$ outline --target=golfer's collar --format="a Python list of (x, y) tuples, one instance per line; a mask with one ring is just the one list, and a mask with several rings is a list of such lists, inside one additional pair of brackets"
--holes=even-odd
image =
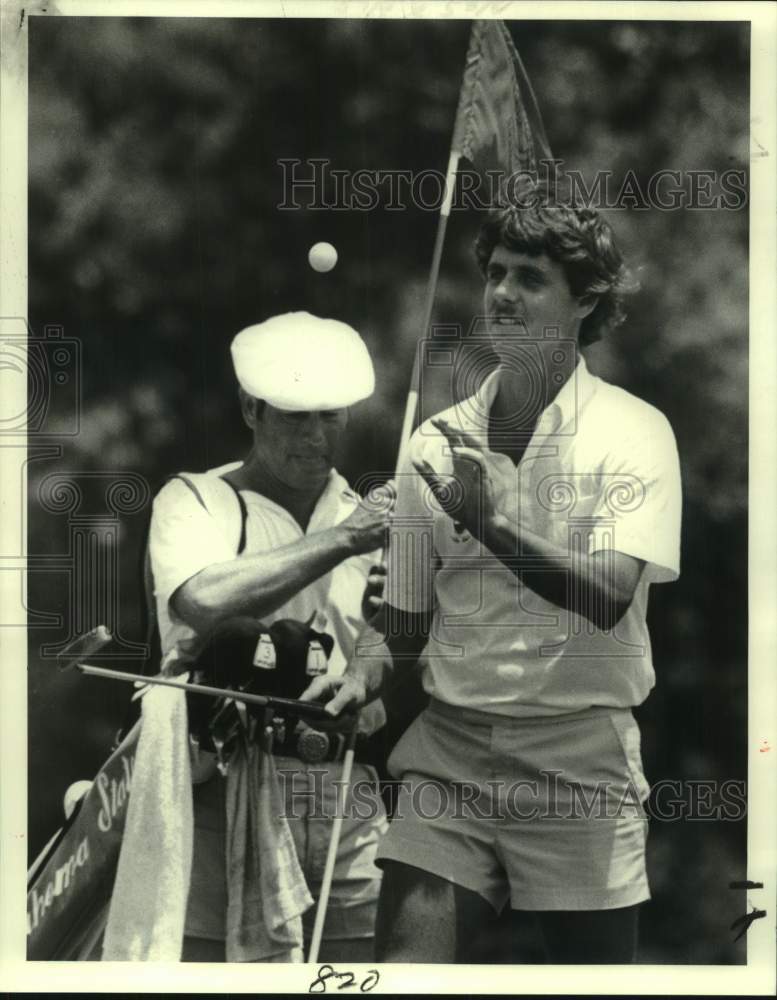
[(588, 370), (584, 357), (580, 355), (577, 365), (564, 384), (548, 410), (555, 408), (555, 425), (550, 433), (557, 431), (571, 423), (576, 422), (583, 408), (594, 393), (596, 388), (596, 380)]
[[(545, 409), (539, 417), (537, 428), (546, 433), (554, 433), (576, 419), (585, 404), (595, 392), (596, 380), (589, 372), (584, 357), (580, 355), (577, 365), (564, 384), (553, 401)], [(499, 366), (489, 374), (474, 397), (477, 403), (473, 410), (478, 416), (479, 429), (487, 433), (489, 415), (498, 391), (500, 376), (504, 366)]]

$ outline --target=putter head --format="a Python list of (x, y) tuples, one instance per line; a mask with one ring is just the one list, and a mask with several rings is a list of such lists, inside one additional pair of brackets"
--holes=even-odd
[(68, 670), (82, 661), (100, 650), (112, 640), (112, 635), (105, 625), (99, 625), (83, 635), (76, 638), (57, 654), (56, 661), (60, 671)]

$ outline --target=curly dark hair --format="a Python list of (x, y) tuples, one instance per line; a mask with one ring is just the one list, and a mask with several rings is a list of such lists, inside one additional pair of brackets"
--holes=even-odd
[(475, 243), (475, 253), (480, 270), (485, 278), (489, 260), (496, 246), (501, 245), (509, 250), (536, 255), (544, 253), (562, 266), (572, 294), (576, 297), (597, 296), (596, 308), (582, 321), (578, 341), (582, 347), (601, 339), (604, 332), (613, 330), (625, 320), (624, 297), (638, 288), (624, 261), (611, 228), (595, 209), (577, 205), (563, 198), (558, 190), (534, 188), (532, 196), (499, 208), (490, 214), (482, 226)]

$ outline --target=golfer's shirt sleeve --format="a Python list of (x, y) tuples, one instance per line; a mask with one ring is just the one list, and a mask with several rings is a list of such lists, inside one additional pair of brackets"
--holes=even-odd
[(434, 574), (437, 562), (433, 542), (433, 513), (426, 499), (428, 490), (424, 482), (412, 466), (411, 459), (418, 456), (418, 438), (415, 434), (407, 450), (408, 457), (396, 473), (397, 497), (393, 519), (387, 561), (386, 599), (388, 604), (402, 611), (418, 613), (432, 609), (434, 602)]
[(150, 553), (157, 607), (166, 609), (172, 623), (176, 623), (178, 619), (169, 603), (172, 596), (179, 587), (206, 567), (234, 559), (235, 552), (212, 516), (197, 499), (190, 488), (182, 480), (174, 479), (165, 485), (154, 500), (149, 541)]
[(646, 561), (646, 579), (653, 583), (670, 582), (678, 578), (680, 571), (681, 487), (680, 467), (674, 434), (666, 418), (652, 407), (646, 407), (639, 422), (630, 422), (606, 457), (601, 473), (599, 495), (594, 514), (594, 527), (590, 534), (589, 552), (611, 549)]

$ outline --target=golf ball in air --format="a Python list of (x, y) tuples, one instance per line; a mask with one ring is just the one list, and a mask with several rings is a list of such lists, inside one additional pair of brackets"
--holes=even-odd
[(327, 242), (318, 242), (311, 247), (309, 251), (308, 258), (310, 266), (317, 272), (322, 273), (327, 272), (333, 269), (337, 262), (338, 257), (337, 252), (334, 246)]

